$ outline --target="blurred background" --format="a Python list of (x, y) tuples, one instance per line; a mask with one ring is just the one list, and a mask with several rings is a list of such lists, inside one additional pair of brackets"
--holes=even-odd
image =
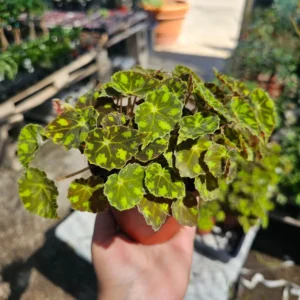
[[(278, 122), (273, 140), (281, 146), (276, 156), (270, 158), (271, 163), (284, 165), (285, 172), (271, 181), (279, 182), (272, 200), (262, 199), (255, 207), (249, 202), (237, 203), (238, 221), (230, 215), (219, 217), (219, 223), (211, 222), (220, 207), (216, 204), (207, 207), (196, 237), (191, 277), (185, 300), (204, 299), (300, 299), (300, 203), (300, 111), (299, 96), (300, 60), (300, 0), (59, 0), (0, 0), (0, 299), (96, 299), (97, 288), (90, 255), (90, 243), (94, 216), (87, 213), (73, 213), (66, 196), (69, 180), (59, 182), (59, 221), (50, 221), (29, 214), (23, 207), (18, 196), (17, 180), (23, 170), (16, 156), (17, 138), (22, 127), (29, 123), (46, 124), (56, 116), (56, 110), (52, 100), (75, 101), (99, 84), (107, 81), (114, 72), (137, 66), (172, 71), (177, 64), (186, 65), (206, 81), (213, 80), (213, 68), (244, 81), (249, 88), (261, 87), (271, 95), (277, 104)], [(84, 167), (87, 163), (80, 153), (65, 150), (47, 143), (33, 163), (41, 167), (53, 178), (66, 175)], [(249, 224), (244, 220), (254, 215), (256, 222)]]

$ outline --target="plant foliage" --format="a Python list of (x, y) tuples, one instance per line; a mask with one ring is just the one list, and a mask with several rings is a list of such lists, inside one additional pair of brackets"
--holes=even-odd
[[(272, 168), (265, 172), (256, 166), (263, 162), (269, 167), (272, 163), (263, 155), (266, 151), (269, 139), (275, 124), (275, 114), (273, 102), (265, 92), (259, 89), (252, 92), (247, 90), (242, 84), (226, 76), (216, 72), (217, 77), (220, 78), (219, 86), (205, 83), (186, 67), (178, 66), (173, 73), (140, 69), (118, 72), (112, 77), (112, 81), (81, 97), (75, 107), (65, 106), (65, 111), (61, 114), (43, 130), (39, 127), (25, 127), (20, 134), (19, 157), (27, 169), (20, 182), (20, 196), (27, 209), (33, 213), (52, 218), (56, 216), (55, 201), (57, 194), (53, 181), (47, 179), (45, 173), (31, 168), (30, 166), (39, 145), (38, 141), (41, 134), (56, 144), (79, 149), (97, 171), (97, 177), (93, 176), (87, 179), (77, 179), (71, 183), (68, 196), (74, 209), (91, 212), (102, 212), (110, 205), (121, 211), (137, 207), (149, 225), (158, 230), (163, 224), (168, 216), (172, 216), (182, 225), (196, 226), (201, 218), (202, 208), (211, 203), (222, 203), (226, 200), (234, 209), (247, 217), (260, 218), (264, 216), (258, 204), (261, 200), (269, 201), (268, 187), (274, 173)], [(236, 201), (241, 196), (248, 201), (257, 203), (250, 213), (243, 211), (243, 205), (235, 207)], [(41, 200), (28, 189), (35, 180), (39, 181)], [(255, 190), (247, 189), (247, 184), (259, 184), (259, 188)], [(269, 209), (270, 205), (263, 208), (264, 212)]]

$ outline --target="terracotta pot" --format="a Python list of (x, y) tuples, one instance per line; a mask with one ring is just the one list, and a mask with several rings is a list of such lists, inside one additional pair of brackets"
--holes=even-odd
[(155, 27), (156, 45), (165, 45), (175, 43), (180, 33), (185, 16), (189, 9), (189, 5), (186, 1), (174, 0), (172, 1), (165, 1), (165, 4), (161, 7), (157, 9), (150, 6), (144, 6), (145, 10), (151, 13), (158, 22), (156, 29)]
[(112, 212), (116, 220), (122, 231), (136, 241), (141, 243), (145, 245), (149, 245), (160, 244), (165, 242), (169, 240), (180, 230), (181, 226), (173, 217), (169, 217), (160, 229), (159, 231), (155, 232), (145, 221), (144, 217), (140, 214), (136, 208), (132, 209), (121, 212), (115, 209), (112, 209)]

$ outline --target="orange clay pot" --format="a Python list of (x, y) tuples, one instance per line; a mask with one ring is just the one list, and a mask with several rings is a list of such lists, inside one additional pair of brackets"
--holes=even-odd
[(136, 208), (120, 212), (116, 209), (112, 209), (112, 212), (116, 221), (120, 227), (122, 231), (136, 241), (145, 245), (149, 245), (160, 244), (165, 242), (169, 240), (180, 230), (181, 226), (173, 217), (169, 217), (165, 223), (162, 226), (159, 231), (155, 232), (151, 226), (147, 225), (143, 216)]
[(150, 6), (144, 6), (144, 9), (154, 16), (154, 18), (158, 21), (158, 25), (155, 29), (156, 43), (158, 45), (166, 45), (174, 43), (177, 39), (180, 33), (185, 16), (189, 9), (189, 5), (186, 1), (178, 0), (165, 0), (163, 6), (159, 8), (154, 8)]

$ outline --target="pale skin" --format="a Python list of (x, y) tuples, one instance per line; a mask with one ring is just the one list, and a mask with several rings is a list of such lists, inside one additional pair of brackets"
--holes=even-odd
[[(92, 253), (93, 261), (99, 285), (99, 300), (154, 300), (159, 299), (170, 300), (182, 300), (186, 292), (191, 268), (195, 228), (187, 227), (180, 227), (179, 231), (168, 241), (164, 243), (155, 245), (143, 245), (134, 241), (123, 233), (119, 231), (111, 210), (103, 214), (98, 214), (96, 220), (92, 245)], [(143, 230), (140, 225), (138, 230)]]

